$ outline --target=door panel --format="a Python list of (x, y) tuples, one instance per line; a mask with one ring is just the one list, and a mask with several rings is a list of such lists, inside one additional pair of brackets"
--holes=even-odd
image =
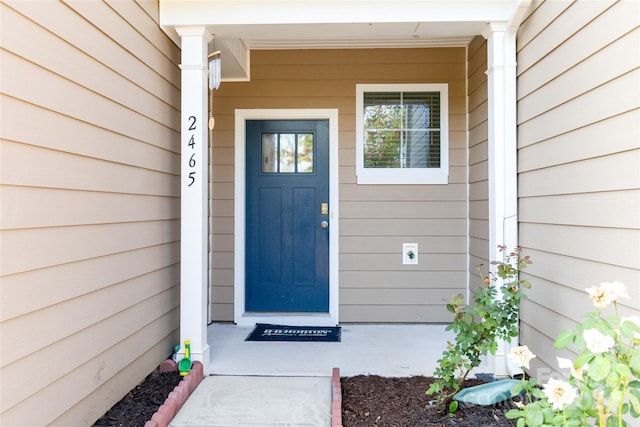
[(321, 212), (321, 205), (328, 202), (328, 120), (254, 120), (247, 122), (246, 170), (247, 196), (245, 310), (257, 312), (329, 312), (328, 253), (329, 235), (328, 228), (321, 228), (321, 222), (329, 221), (328, 214)]
[(292, 229), (293, 233), (292, 238), (293, 251), (297, 261), (293, 266), (293, 283), (297, 286), (313, 286), (316, 275), (314, 259), (316, 242), (314, 232), (317, 225), (313, 213), (309, 214), (307, 211), (309, 206), (315, 206), (315, 188), (295, 188), (293, 191), (293, 225)]
[(278, 188), (261, 188), (259, 194), (259, 210), (262, 214), (258, 217), (259, 221), (257, 232), (259, 238), (258, 247), (268, 247), (272, 250), (265, 250), (258, 252), (258, 284), (264, 286), (270, 283), (278, 283), (282, 281), (280, 265), (281, 265), (282, 241), (282, 190)]

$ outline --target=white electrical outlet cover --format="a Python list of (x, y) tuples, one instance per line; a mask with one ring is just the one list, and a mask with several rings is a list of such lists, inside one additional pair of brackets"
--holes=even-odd
[(402, 257), (404, 265), (418, 265), (418, 243), (403, 243), (403, 252)]

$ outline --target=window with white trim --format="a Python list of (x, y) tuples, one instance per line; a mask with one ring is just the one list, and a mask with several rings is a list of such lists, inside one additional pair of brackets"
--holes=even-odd
[(358, 184), (447, 184), (449, 171), (448, 146), (448, 84), (357, 84), (356, 89), (356, 171)]

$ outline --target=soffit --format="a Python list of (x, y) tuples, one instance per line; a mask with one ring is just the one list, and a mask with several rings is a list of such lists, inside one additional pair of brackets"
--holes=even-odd
[(179, 46), (180, 42), (174, 28), (189, 26), (204, 26), (215, 39), (215, 49), (222, 51), (223, 80), (242, 80), (248, 78), (248, 51), (256, 49), (378, 48), (426, 47), (441, 46), (466, 46), (474, 36), (479, 35), (489, 22), (509, 22), (526, 1), (516, 0), (338, 0), (159, 0), (161, 25)]

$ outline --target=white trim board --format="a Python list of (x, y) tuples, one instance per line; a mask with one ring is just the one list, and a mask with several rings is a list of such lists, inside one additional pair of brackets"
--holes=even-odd
[[(325, 326), (339, 324), (338, 305), (339, 278), (338, 271), (338, 238), (339, 234), (338, 195), (338, 109), (235, 109), (235, 142), (234, 239), (234, 323), (243, 326), (251, 326), (257, 323), (269, 323), (294, 325)], [(245, 312), (245, 240), (246, 212), (245, 199), (246, 189), (245, 158), (246, 120), (286, 120), (289, 119), (329, 120), (329, 203), (331, 224), (329, 230), (329, 313), (255, 313)]]

